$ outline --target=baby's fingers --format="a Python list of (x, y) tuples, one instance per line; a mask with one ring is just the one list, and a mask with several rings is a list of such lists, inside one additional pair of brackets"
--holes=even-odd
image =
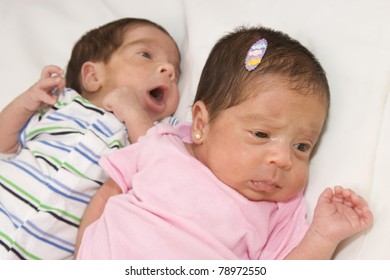
[(56, 92), (60, 92), (63, 90), (65, 83), (61, 77), (52, 77), (54, 78), (43, 79), (38, 82), (32, 90), (32, 94), (34, 95), (33, 99), (49, 105), (54, 105), (56, 102), (58, 98), (58, 94), (56, 94)]
[(59, 67), (55, 65), (46, 65), (41, 72), (41, 79), (53, 77), (51, 76), (59, 76), (63, 75), (64, 71)]
[(336, 186), (334, 192), (335, 195), (333, 199), (348, 205), (348, 206), (361, 208), (368, 207), (368, 205), (364, 198), (357, 194), (353, 191), (350, 189), (346, 189), (342, 187), (338, 186)]
[(354, 209), (356, 212), (365, 223), (367, 226), (367, 227), (371, 225), (373, 221), (373, 215), (370, 209), (369, 208), (367, 201), (362, 197), (361, 196), (354, 193), (351, 197), (351, 200), (354, 205)]
[(334, 189), (334, 196), (332, 200), (334, 202), (341, 203), (353, 208), (354, 207), (354, 203), (352, 197), (352, 196), (356, 195), (352, 190), (344, 188), (340, 186), (336, 186)]
[(50, 92), (54, 89), (57, 88), (60, 90), (62, 90), (64, 88), (65, 84), (65, 82), (63, 78), (59, 76), (55, 76), (57, 77), (51, 77), (42, 79), (37, 82), (35, 86), (38, 89), (42, 91), (49, 92)]
[(366, 224), (366, 228), (369, 228), (373, 223), (373, 215), (371, 211), (368, 207), (365, 207), (359, 210), (360, 213), (359, 214), (361, 218), (364, 222)]
[(58, 95), (50, 93), (45, 93), (47, 92), (43, 93), (39, 96), (39, 100), (43, 103), (52, 106), (56, 103), (58, 99)]
[(359, 217), (360, 221), (363, 223), (365, 228), (367, 228), (372, 225), (373, 219), (373, 215), (370, 209), (369, 209), (367, 201), (362, 197), (354, 192), (354, 191), (340, 187), (335, 187), (335, 195), (334, 199), (339, 201), (345, 205), (350, 207)]
[(355, 205), (355, 207), (363, 209), (364, 208), (368, 208), (368, 205), (365, 199), (359, 195), (355, 193), (352, 193), (350, 197), (350, 201)]

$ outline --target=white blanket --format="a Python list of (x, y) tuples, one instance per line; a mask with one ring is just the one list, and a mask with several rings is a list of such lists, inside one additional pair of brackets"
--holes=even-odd
[(183, 74), (180, 82), (181, 100), (177, 114), (179, 118), (189, 120), (189, 110), (206, 57), (217, 39), (239, 25), (263, 25), (284, 31), (300, 41), (316, 54), (327, 72), (332, 95), (329, 123), (317, 153), (312, 160), (311, 175), (306, 197), (311, 212), (323, 187), (339, 184), (354, 189), (368, 200), (374, 214), (375, 220), (373, 228), (366, 233), (344, 242), (336, 254), (335, 259), (390, 259), (390, 171), (390, 103), (389, 97), (390, 86), (390, 2), (382, 0), (344, 0), (313, 1), (307, 0), (284, 1), (264, 0), (163, 0), (70, 0), (64, 1), (56, 0), (25, 1), (21, 0), (0, 0), (0, 77), (3, 89), (0, 98), (1, 109), (18, 94), (25, 90), (37, 80), (44, 64), (56, 64), (65, 68), (73, 45), (78, 38), (88, 30), (120, 17), (143, 17), (160, 23), (172, 34), (181, 49)]

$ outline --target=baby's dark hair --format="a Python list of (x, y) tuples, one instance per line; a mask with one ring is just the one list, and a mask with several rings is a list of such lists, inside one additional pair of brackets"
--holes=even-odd
[[(293, 89), (303, 94), (315, 94), (324, 102), (325, 106), (329, 107), (330, 99), (330, 94), (329, 87), (325, 72), (320, 64), (313, 54), (296, 40), (293, 39), (284, 33), (263, 27), (239, 27), (233, 32), (228, 34), (220, 39), (213, 48), (210, 53), (202, 72), (194, 102), (202, 100), (208, 109), (210, 122), (220, 111), (239, 104), (245, 100), (250, 92), (250, 87), (258, 83), (262, 78), (266, 79), (268, 74), (277, 75), (287, 79)], [(252, 71), (248, 71), (245, 67), (245, 59), (250, 48), (255, 42), (263, 38), (267, 39), (268, 47), (262, 60), (258, 67)]]
[(74, 46), (68, 64), (65, 76), (66, 82), (66, 86), (71, 88), (81, 94), (82, 93), (81, 76), (81, 69), (83, 64), (88, 61), (97, 62), (102, 62), (107, 63), (111, 57), (111, 56), (121, 45), (124, 39), (124, 35), (128, 29), (133, 27), (149, 25), (157, 28), (171, 37), (173, 42), (176, 42), (167, 31), (161, 26), (153, 22), (146, 19), (136, 18), (123, 18), (118, 20), (113, 21), (91, 30), (84, 34), (77, 42)]

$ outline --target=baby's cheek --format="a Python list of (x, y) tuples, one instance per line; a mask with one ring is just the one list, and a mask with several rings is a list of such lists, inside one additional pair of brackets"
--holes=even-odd
[(309, 171), (308, 166), (305, 165), (295, 171), (290, 178), (291, 178), (291, 183), (292, 189), (296, 194), (303, 190), (307, 185), (308, 183)]

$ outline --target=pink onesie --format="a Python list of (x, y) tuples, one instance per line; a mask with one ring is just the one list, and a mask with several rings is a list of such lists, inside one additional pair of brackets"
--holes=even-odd
[(84, 235), (78, 256), (79, 259), (282, 259), (299, 243), (307, 230), (306, 209), (302, 194), (284, 202), (249, 201), (233, 189), (223, 183), (205, 166), (187, 152), (183, 142), (190, 142), (190, 123), (173, 127), (163, 124), (154, 127), (136, 143), (113, 153), (107, 157), (102, 159), (100, 163), (109, 175), (122, 189), (123, 193), (110, 198), (100, 219), (88, 227)]

